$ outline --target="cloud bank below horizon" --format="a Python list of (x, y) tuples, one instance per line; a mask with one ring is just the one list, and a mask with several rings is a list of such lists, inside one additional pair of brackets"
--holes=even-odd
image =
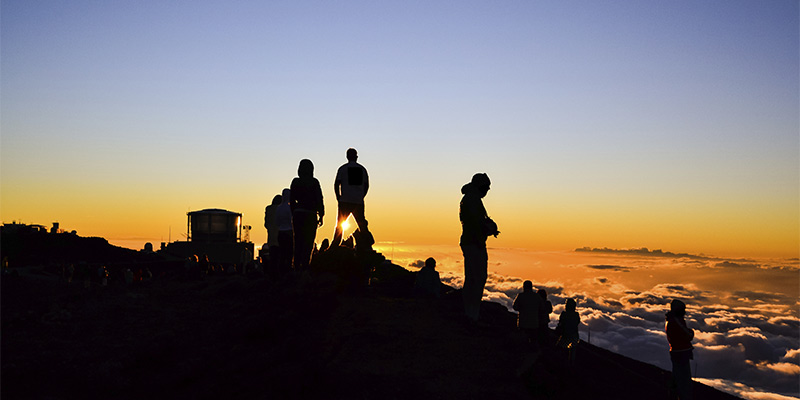
[[(695, 331), (693, 369), (698, 380), (747, 399), (796, 399), (800, 389), (800, 352), (798, 340), (800, 325), (797, 295), (776, 290), (751, 289), (755, 284), (740, 278), (754, 273), (777, 281), (787, 279), (796, 281), (800, 269), (795, 259), (764, 262), (756, 260), (731, 260), (722, 258), (646, 251), (634, 254), (611, 250), (603, 253), (622, 257), (609, 262), (561, 266), (582, 276), (579, 285), (568, 285), (557, 279), (539, 281), (532, 279), (535, 288), (545, 289), (554, 307), (550, 327), (554, 327), (568, 297), (576, 299), (581, 317), (581, 338), (611, 351), (670, 370), (667, 341), (664, 332), (664, 315), (671, 299), (683, 299), (687, 304), (687, 322)], [(520, 292), (524, 278), (490, 271), (483, 299), (503, 304), (510, 310), (515, 296)], [(656, 283), (644, 290), (633, 290), (625, 280), (634, 273), (657, 273), (666, 268), (680, 272), (685, 278), (680, 281)], [(717, 280), (747, 282), (748, 285), (728, 285), (728, 290), (712, 289), (702, 281), (691, 282), (693, 276), (702, 276), (702, 271), (712, 271)], [(441, 273), (443, 282), (454, 287), (462, 287), (463, 275), (459, 270), (446, 270)]]

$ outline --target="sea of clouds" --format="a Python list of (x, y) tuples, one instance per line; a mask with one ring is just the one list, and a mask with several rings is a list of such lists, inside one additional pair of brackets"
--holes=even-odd
[[(633, 290), (605, 275), (611, 272), (628, 271), (636, 266), (598, 264), (578, 266), (587, 269), (595, 287), (606, 287), (604, 294), (591, 296), (579, 290), (570, 290), (557, 281), (533, 282), (535, 289), (545, 289), (554, 307), (550, 327), (554, 328), (567, 298), (576, 298), (581, 318), (581, 338), (603, 348), (670, 370), (667, 339), (664, 332), (665, 314), (672, 299), (680, 299), (687, 303), (687, 324), (695, 331), (693, 373), (697, 380), (747, 399), (760, 400), (797, 399), (800, 395), (800, 319), (798, 315), (798, 298), (795, 294), (744, 289), (744, 285), (733, 285), (725, 292), (704, 290), (692, 283), (659, 283), (646, 290)], [(680, 263), (689, 272), (693, 269), (713, 269), (722, 276), (746, 272), (784, 276), (799, 282), (800, 270), (797, 259), (767, 264), (680, 254), (646, 252), (637, 256), (671, 258), (671, 264)], [(524, 279), (490, 272), (484, 294), (484, 300), (500, 303), (511, 309), (515, 297), (520, 292)], [(462, 287), (463, 275), (457, 272), (445, 271), (440, 274), (443, 282), (454, 287)], [(409, 266), (420, 267), (420, 260)]]

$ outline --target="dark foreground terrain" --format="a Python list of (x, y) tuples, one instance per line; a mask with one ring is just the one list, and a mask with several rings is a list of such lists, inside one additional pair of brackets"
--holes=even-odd
[[(195, 399), (410, 399), (669, 399), (668, 372), (581, 342), (575, 367), (569, 369), (562, 354), (551, 348), (532, 360), (524, 337), (514, 329), (515, 317), (499, 304), (484, 302), (482, 312), (485, 324), (473, 327), (461, 318), (460, 294), (456, 291), (434, 300), (408, 298), (413, 273), (384, 262), (373, 273), (381, 278), (368, 289), (358, 290), (334, 274), (324, 272), (279, 278), (259, 274), (206, 277), (202, 280), (169, 275), (136, 284), (115, 283), (106, 287), (94, 284), (87, 290), (79, 280), (70, 284), (44, 267), (17, 268), (18, 276), (2, 276), (2, 399), (101, 399), (186, 398)], [(736, 398), (696, 383), (695, 399), (732, 399)], [(528, 360), (529, 369), (520, 368)]]

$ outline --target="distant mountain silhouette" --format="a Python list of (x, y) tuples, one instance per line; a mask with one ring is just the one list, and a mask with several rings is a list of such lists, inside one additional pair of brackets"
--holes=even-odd
[[(317, 258), (313, 274), (278, 277), (260, 274), (207, 277), (201, 280), (185, 279), (177, 270), (154, 279), (134, 285), (115, 284), (85, 288), (79, 283), (66, 284), (46, 261), (27, 268), (16, 262), (19, 277), (2, 276), (2, 398), (15, 399), (138, 399), (145, 398), (248, 399), (258, 398), (419, 399), (666, 399), (669, 372), (581, 342), (575, 370), (569, 370), (552, 351), (545, 351), (529, 369), (517, 374), (526, 357), (526, 338), (514, 329), (515, 316), (498, 303), (483, 302), (481, 313), (487, 326), (475, 326), (464, 321), (460, 292), (451, 288), (440, 300), (425, 300), (410, 298), (415, 273), (385, 261), (379, 254), (360, 255), (351, 249), (340, 248)], [(137, 252), (121, 251), (96, 239), (75, 237), (69, 245), (81, 250), (71, 256), (101, 262), (113, 262), (106, 258), (119, 253), (128, 262), (144, 263)], [(57, 241), (42, 241), (16, 254), (23, 260), (43, 261), (41, 254), (65, 254)], [(696, 399), (732, 399), (736, 398), (695, 382)], [(150, 259), (154, 268), (178, 268), (173, 261)], [(367, 287), (359, 266), (374, 268)], [(24, 254), (34, 248), (39, 255)]]
[(51, 263), (77, 263), (83, 261), (90, 263), (112, 263), (145, 262), (154, 260), (152, 255), (137, 251), (116, 246), (110, 245), (106, 239), (98, 237), (81, 237), (72, 233), (49, 233), (33, 229), (25, 225), (15, 224), (2, 226), (0, 233), (0, 247), (3, 257), (7, 257), (12, 261), (12, 265), (26, 266), (47, 265)]
[(703, 255), (696, 255), (685, 253), (680, 253), (666, 252), (660, 249), (652, 250), (645, 247), (640, 248), (628, 249), (595, 248), (587, 247), (584, 247), (573, 250), (579, 252), (608, 253), (628, 255), (648, 256), (653, 257), (678, 258), (685, 258), (705, 260), (717, 260), (718, 258), (714, 257), (710, 257)]

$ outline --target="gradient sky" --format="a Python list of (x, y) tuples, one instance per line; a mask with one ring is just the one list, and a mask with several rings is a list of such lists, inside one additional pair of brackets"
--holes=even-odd
[(485, 206), (503, 231), (495, 246), (546, 249), (659, 247), (669, 251), (744, 256), (797, 257), (800, 250), (799, 16), (798, 1), (407, 1), (403, 2), (255, 1), (1, 1), (0, 6), (0, 217), (3, 222), (60, 223), (63, 228), (140, 248), (143, 243), (180, 239), (186, 231), (186, 211), (218, 207), (243, 213), (254, 243), (264, 243), (263, 208), (293, 179), (301, 158), (312, 159), (326, 199), (327, 218), (318, 238), (330, 236), (334, 222), (333, 177), (348, 147), (356, 147), (372, 178), (366, 213), (377, 241), (434, 244), (456, 244), (460, 230), (457, 214), (461, 186), (476, 172), (487, 172), (494, 182)]

